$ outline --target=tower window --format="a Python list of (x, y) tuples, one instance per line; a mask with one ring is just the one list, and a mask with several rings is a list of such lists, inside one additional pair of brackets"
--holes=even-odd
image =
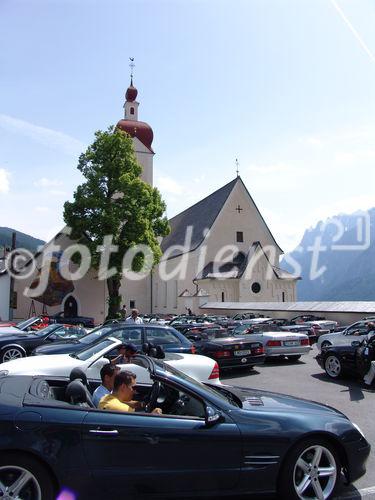
[(225, 301), (224, 298), (224, 292), (222, 292), (221, 295), (221, 301), (224, 302)]
[(285, 292), (282, 292), (282, 302), (285, 302)]
[(130, 114), (133, 115), (134, 115), (134, 107), (131, 107), (130, 110)]
[(254, 282), (251, 287), (251, 291), (255, 294), (259, 293), (261, 289), (261, 287), (259, 283), (258, 282)]
[(237, 231), (236, 234), (236, 241), (238, 242), (242, 242), (244, 241), (243, 236), (243, 232), (241, 231)]
[(135, 300), (130, 300), (130, 309), (134, 309), (135, 307)]

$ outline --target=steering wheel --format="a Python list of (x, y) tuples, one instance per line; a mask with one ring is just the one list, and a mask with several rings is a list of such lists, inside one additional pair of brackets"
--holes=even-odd
[(157, 400), (161, 390), (161, 384), (159, 381), (155, 381), (152, 387), (149, 395), (146, 401), (145, 406), (145, 412), (150, 413), (155, 409), (157, 404)]

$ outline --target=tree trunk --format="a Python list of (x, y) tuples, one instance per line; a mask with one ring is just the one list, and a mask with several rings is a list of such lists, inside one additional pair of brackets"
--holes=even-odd
[(107, 319), (114, 319), (119, 318), (120, 314), (121, 296), (119, 293), (119, 291), (121, 284), (121, 280), (119, 276), (113, 276), (107, 279), (108, 299), (108, 310)]

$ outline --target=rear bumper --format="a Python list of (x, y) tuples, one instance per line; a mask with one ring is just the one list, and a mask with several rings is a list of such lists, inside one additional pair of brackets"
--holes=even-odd
[(310, 352), (311, 348), (310, 346), (305, 346), (287, 347), (283, 346), (281, 347), (265, 347), (266, 355), (267, 357), (280, 356), (284, 356), (303, 355), (307, 354)]
[(241, 356), (230, 358), (221, 358), (217, 359), (212, 356), (211, 357), (216, 360), (219, 365), (220, 369), (227, 368), (245, 367), (250, 366), (264, 364), (266, 356), (264, 355), (259, 355), (255, 356), (245, 356), (241, 357)]

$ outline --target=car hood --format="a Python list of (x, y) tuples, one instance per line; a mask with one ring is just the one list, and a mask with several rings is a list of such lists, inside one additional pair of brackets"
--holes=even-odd
[(250, 389), (239, 387), (231, 387), (230, 389), (241, 401), (243, 406), (243, 410), (250, 410), (254, 411), (256, 409), (268, 411), (282, 412), (286, 411), (286, 412), (317, 413), (328, 413), (342, 416), (347, 418), (344, 414), (332, 407), (319, 403), (288, 395), (266, 391)]

